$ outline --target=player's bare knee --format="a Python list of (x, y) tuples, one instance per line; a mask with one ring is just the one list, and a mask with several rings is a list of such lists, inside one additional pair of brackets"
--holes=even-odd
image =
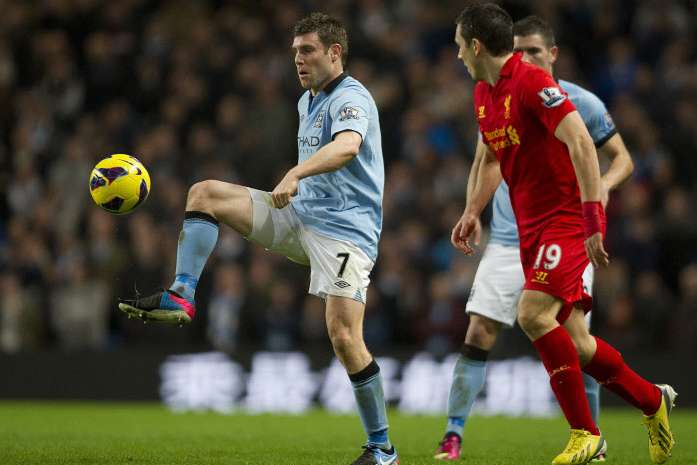
[(215, 181), (209, 180), (194, 183), (190, 188), (188, 194), (186, 207), (187, 211), (203, 211), (208, 212), (210, 208), (211, 199)]
[(553, 296), (537, 291), (532, 291), (526, 290), (523, 293), (519, 302), (518, 315), (517, 320), (521, 328), (526, 334), (533, 341), (554, 329), (557, 325), (556, 316), (561, 307), (561, 302)]
[(342, 326), (337, 328), (330, 328), (329, 332), (329, 336), (333, 347), (338, 356), (351, 353), (359, 343), (358, 338), (347, 326)]
[(521, 328), (532, 341), (543, 335), (556, 325), (556, 321), (552, 318), (548, 318), (545, 314), (538, 313), (533, 311), (520, 311), (517, 320)]
[(465, 339), (465, 343), (478, 347), (485, 350), (490, 350), (493, 346), (496, 340), (501, 327), (500, 323), (494, 321), (485, 317), (474, 314), (472, 314), (470, 320)]
[(525, 330), (528, 328), (532, 328), (537, 322), (537, 318), (539, 318), (539, 314), (531, 311), (527, 311), (522, 308), (518, 311), (517, 321), (521, 329)]

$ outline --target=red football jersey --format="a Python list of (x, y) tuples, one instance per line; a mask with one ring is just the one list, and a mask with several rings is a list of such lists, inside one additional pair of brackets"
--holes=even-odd
[(500, 163), (502, 175), (508, 185), (513, 209), (517, 221), (522, 247), (526, 242), (526, 237), (545, 227), (551, 221), (564, 223), (573, 228), (583, 229), (580, 193), (576, 176), (566, 145), (555, 137), (554, 133), (559, 122), (569, 113), (576, 109), (565, 93), (548, 73), (538, 67), (521, 61), (522, 54), (516, 53), (503, 65), (498, 82), (493, 86), (483, 81), (478, 82), (474, 90), (475, 117), (478, 121), (483, 141), (492, 149)]

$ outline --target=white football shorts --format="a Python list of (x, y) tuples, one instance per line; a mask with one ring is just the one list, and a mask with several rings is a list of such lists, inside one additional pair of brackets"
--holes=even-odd
[[(521, 263), (519, 247), (515, 246), (507, 246), (495, 243), (489, 243), (486, 248), (477, 270), (466, 307), (466, 312), (480, 315), (501, 323), (507, 327), (513, 327), (517, 317), (517, 305), (525, 282), (523, 270)], [(583, 283), (584, 289), (590, 296), (592, 290), (594, 270), (590, 263), (583, 274)], [(590, 326), (590, 311), (586, 315), (586, 323)]]
[(365, 303), (370, 273), (374, 265), (373, 261), (359, 248), (350, 242), (329, 237), (318, 233), (302, 224), (294, 209), (289, 205), (281, 209), (274, 208), (270, 193), (248, 187), (252, 202), (252, 231), (246, 239), (258, 244), (270, 251), (284, 255), (292, 261), (310, 267), (311, 275), (309, 293), (325, 299), (327, 295), (345, 297)]

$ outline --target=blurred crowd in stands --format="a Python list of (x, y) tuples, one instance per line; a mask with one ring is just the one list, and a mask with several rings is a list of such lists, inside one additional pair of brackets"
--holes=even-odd
[[(468, 321), (463, 309), (479, 259), (458, 254), (450, 245), (450, 232), (464, 206), (464, 193), (477, 135), (471, 93), (473, 84), (455, 54), (454, 20), (464, 4), (460, 1), (394, 0), (153, 1), (149, 0), (0, 0), (0, 352), (46, 349), (113, 349), (128, 344), (204, 344), (233, 353), (246, 345), (282, 351), (327, 342), (322, 301), (307, 294), (308, 271), (248, 243), (225, 227), (196, 292), (199, 315), (190, 328), (154, 327), (130, 320), (117, 311), (115, 299), (167, 287), (174, 275), (175, 253), (188, 186), (209, 177), (270, 190), (296, 160), (297, 100), (302, 92), (295, 76), (291, 46), (293, 23), (316, 8), (345, 20), (350, 33), (349, 73), (369, 87), (380, 109), (386, 174), (383, 235), (368, 300), (365, 334), (369, 347), (379, 352), (402, 346), (441, 355), (458, 349)], [(697, 1), (539, 0), (503, 2), (516, 20), (535, 12), (553, 23), (561, 50), (556, 74), (596, 92), (607, 105), (635, 161), (635, 175), (610, 199), (607, 246), (612, 258), (609, 268), (596, 271), (594, 330), (625, 350), (697, 351), (697, 11)], [(153, 178), (150, 199), (132, 215), (120, 217), (106, 214), (90, 201), (88, 175), (96, 160), (113, 153), (130, 153), (142, 160)]]

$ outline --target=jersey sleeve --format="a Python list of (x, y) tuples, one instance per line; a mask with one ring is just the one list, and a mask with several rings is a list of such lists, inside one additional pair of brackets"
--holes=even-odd
[(521, 82), (521, 99), (524, 106), (537, 117), (552, 134), (555, 132), (558, 125), (565, 116), (571, 112), (577, 109), (570, 100), (567, 93), (554, 81), (552, 77), (541, 69), (526, 74)]
[(617, 130), (613, 120), (603, 102), (596, 97), (589, 102), (590, 110), (590, 117), (587, 123), (587, 127), (596, 147), (602, 147), (611, 137), (617, 133)]
[(354, 90), (349, 90), (341, 93), (330, 105), (329, 109), (331, 120), (331, 134), (332, 140), (339, 133), (344, 131), (351, 130), (361, 135), (362, 139), (365, 139), (367, 132), (371, 116), (371, 109), (370, 100), (368, 96)]

